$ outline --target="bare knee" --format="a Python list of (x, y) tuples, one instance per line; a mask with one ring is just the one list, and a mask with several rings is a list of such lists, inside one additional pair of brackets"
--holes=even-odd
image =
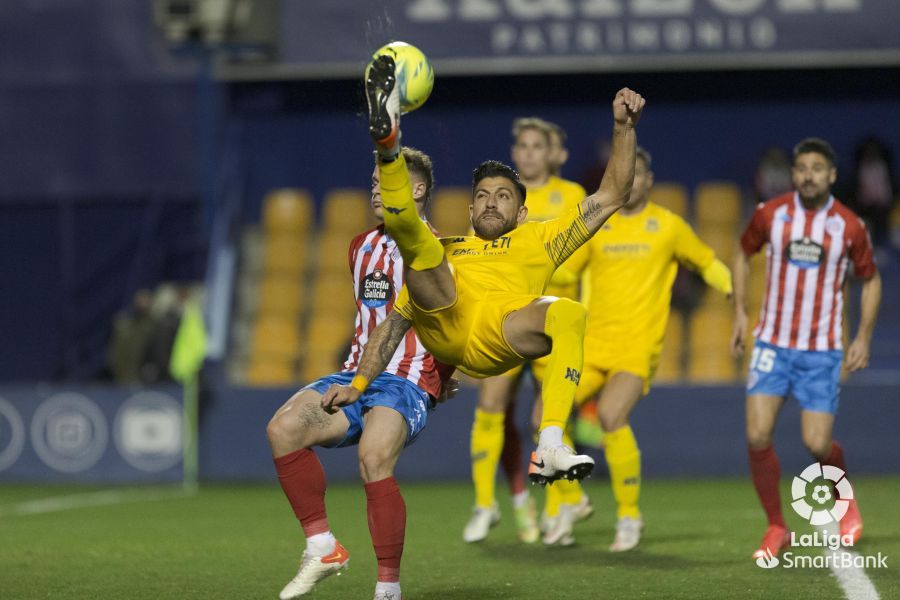
[(625, 410), (617, 406), (605, 406), (601, 403), (599, 407), (598, 414), (602, 429), (606, 432), (611, 432), (620, 429), (628, 424), (628, 415)]
[(810, 453), (816, 458), (820, 460), (824, 459), (829, 455), (831, 448), (831, 440), (830, 436), (819, 432), (803, 432), (803, 443)]
[(359, 464), (360, 474), (364, 482), (368, 483), (384, 479), (393, 475), (394, 460), (392, 454), (389, 449), (375, 448), (364, 449), (360, 449), (359, 456)]
[(747, 437), (748, 445), (754, 449), (763, 449), (769, 447), (772, 443), (772, 429), (757, 423), (747, 423)]

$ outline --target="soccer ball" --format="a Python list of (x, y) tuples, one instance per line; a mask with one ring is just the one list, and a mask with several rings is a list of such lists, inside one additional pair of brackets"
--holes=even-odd
[(402, 41), (394, 41), (380, 48), (373, 55), (373, 59), (380, 55), (387, 54), (393, 58), (396, 64), (397, 84), (399, 88), (401, 109), (402, 113), (408, 113), (420, 107), (428, 98), (432, 90), (434, 82), (434, 72), (426, 56), (416, 47)]

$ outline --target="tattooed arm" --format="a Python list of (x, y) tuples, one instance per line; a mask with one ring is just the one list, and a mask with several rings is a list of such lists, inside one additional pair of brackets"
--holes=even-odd
[(547, 251), (556, 264), (560, 265), (599, 230), (610, 216), (625, 205), (630, 196), (634, 174), (636, 143), (635, 126), (641, 116), (645, 101), (641, 95), (627, 88), (623, 88), (617, 94), (612, 104), (614, 120), (611, 155), (599, 188), (578, 205), (577, 210), (561, 217), (557, 225), (558, 229), (547, 243)]
[(378, 324), (372, 332), (366, 345), (359, 363), (354, 380), (364, 382), (359, 386), (352, 384), (347, 386), (335, 384), (330, 387), (322, 397), (321, 405), (324, 410), (331, 414), (336, 413), (339, 408), (356, 402), (362, 394), (366, 384), (380, 375), (384, 371), (393, 355), (412, 323), (393, 310), (384, 321)]

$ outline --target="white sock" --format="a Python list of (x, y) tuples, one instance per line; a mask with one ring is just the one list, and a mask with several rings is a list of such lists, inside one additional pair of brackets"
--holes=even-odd
[(538, 447), (543, 448), (549, 448), (561, 445), (563, 445), (562, 437), (563, 435), (563, 428), (556, 426), (548, 426), (540, 432)]
[(529, 499), (529, 491), (523, 491), (512, 496), (512, 501), (514, 508), (518, 509), (526, 505)]
[(317, 534), (306, 538), (307, 544), (307, 549), (312, 556), (326, 556), (335, 550), (336, 539), (332, 532), (328, 531), (323, 533)]
[[(393, 594), (392, 600), (400, 600), (401, 596), (400, 582), (384, 582), (378, 581), (376, 585), (375, 593), (386, 593)], [(391, 598), (391, 596), (387, 596), (387, 598)]]

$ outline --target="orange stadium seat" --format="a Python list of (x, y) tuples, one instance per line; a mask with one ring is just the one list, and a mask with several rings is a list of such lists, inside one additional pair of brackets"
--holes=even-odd
[(307, 261), (308, 247), (305, 238), (290, 236), (280, 235), (278, 236), (270, 236), (265, 240), (264, 257), (264, 270), (266, 274), (280, 274), (284, 276), (299, 276), (307, 270)]
[(354, 235), (374, 226), (376, 222), (370, 204), (370, 191), (357, 188), (339, 188), (328, 192), (323, 202), (323, 220), (322, 224), (325, 231), (336, 231), (350, 233)]
[(311, 197), (307, 191), (298, 189), (285, 188), (271, 191), (265, 198), (263, 205), (263, 221), (264, 227), (267, 232), (287, 233), (291, 234), (304, 233), (308, 231), (314, 219), (314, 205)]
[(471, 191), (464, 187), (446, 187), (435, 190), (430, 209), (430, 220), (432, 224), (442, 237), (468, 235), (470, 228), (470, 219), (468, 209), (468, 204), (471, 198)]
[(695, 191), (695, 221), (698, 225), (705, 224), (735, 227), (741, 222), (742, 211), (741, 207), (742, 201), (741, 191), (737, 185), (731, 182), (723, 181), (711, 181), (699, 184)]
[(649, 201), (664, 207), (685, 219), (688, 219), (688, 193), (686, 188), (682, 184), (674, 182), (660, 182), (654, 184), (649, 193), (648, 197)]
[(252, 357), (257, 358), (275, 358), (287, 360), (296, 360), (300, 354), (300, 338), (298, 325), (295, 319), (273, 316), (263, 316), (254, 323), (252, 338)]

